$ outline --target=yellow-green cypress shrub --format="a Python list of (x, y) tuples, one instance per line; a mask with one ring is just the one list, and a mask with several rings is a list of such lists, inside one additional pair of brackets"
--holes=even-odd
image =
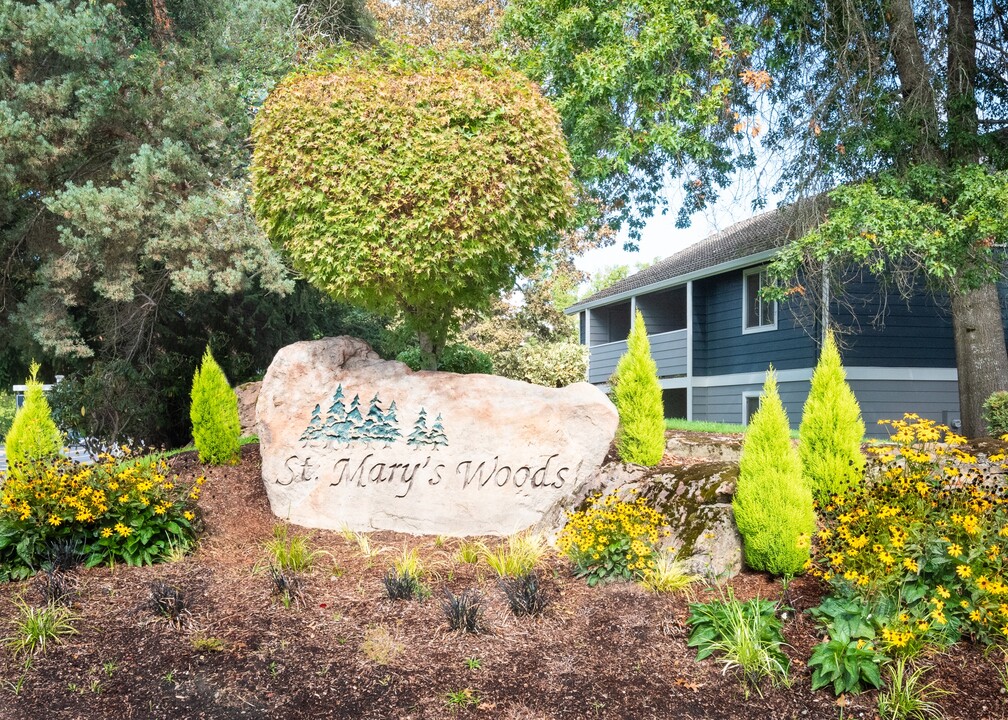
[(807, 485), (821, 505), (827, 504), (831, 495), (843, 493), (862, 479), (866, 460), (861, 450), (865, 429), (857, 399), (846, 382), (846, 376), (833, 335), (831, 330), (827, 335), (811, 381), (810, 392), (804, 406), (799, 433), (799, 452)]
[(746, 562), (753, 569), (788, 576), (802, 572), (809, 558), (811, 537), (816, 525), (811, 492), (804, 484), (799, 456), (790, 439), (788, 418), (778, 393), (775, 374), (771, 366), (767, 373), (759, 408), (750, 422), (744, 437), (736, 492), (732, 503), (736, 524), (743, 538)]
[(205, 352), (201, 365), (194, 374), (191, 396), (190, 416), (193, 427), (193, 439), (199, 453), (200, 462), (214, 465), (235, 464), (239, 458), (240, 425), (237, 396), (230, 386), (224, 373), (213, 357), (208, 346)]
[(33, 362), (30, 367), (31, 377), (27, 379), (24, 403), (15, 415), (10, 428), (5, 437), (5, 443), (8, 462), (11, 466), (17, 463), (28, 463), (39, 460), (58, 456), (63, 446), (63, 437), (52, 419), (51, 410), (43, 389), (42, 383), (36, 379), (40, 367), (38, 363)]
[(620, 418), (616, 441), (617, 450), (621, 459), (625, 462), (648, 466), (657, 465), (662, 459), (665, 448), (665, 430), (662, 391), (658, 380), (656, 364), (650, 353), (650, 346), (642, 314), (638, 311), (628, 339), (628, 350), (621, 358), (611, 378), (612, 394)]

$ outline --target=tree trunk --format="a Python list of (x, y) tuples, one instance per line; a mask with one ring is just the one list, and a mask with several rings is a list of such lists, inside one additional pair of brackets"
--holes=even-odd
[(918, 137), (914, 145), (915, 160), (920, 162), (941, 164), (944, 159), (940, 146), (938, 108), (934, 89), (931, 84), (928, 68), (916, 27), (911, 0), (890, 0), (886, 6), (890, 30), (890, 45), (900, 82), (904, 118), (916, 126)]
[(990, 283), (975, 290), (954, 294), (952, 298), (952, 314), (958, 372), (959, 399), (963, 433), (970, 438), (986, 435), (986, 428), (982, 418), (982, 405), (990, 394), (999, 390), (1008, 390), (1008, 352), (1006, 348), (1000, 303), (995, 285)]
[(421, 362), (421, 369), (426, 370), (437, 370), (439, 361), (444, 348), (444, 340), (435, 338), (425, 332), (417, 331), (420, 350)]
[(978, 162), (980, 158), (977, 139), (978, 127), (977, 106), (975, 83), (977, 71), (976, 48), (976, 31), (973, 0), (948, 0), (948, 21), (947, 66), (948, 79), (947, 106), (949, 153), (952, 161)]

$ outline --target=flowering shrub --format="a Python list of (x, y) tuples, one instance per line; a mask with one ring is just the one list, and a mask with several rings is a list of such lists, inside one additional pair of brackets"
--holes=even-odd
[(169, 474), (166, 461), (127, 457), (124, 461), (104, 453), (94, 464), (82, 464), (61, 458), (22, 465), (7, 477), (0, 491), (0, 579), (23, 579), (38, 570), (52, 546), (62, 541), (81, 542), (86, 565), (93, 566), (105, 561), (122, 560), (131, 565), (150, 564), (177, 548), (187, 546), (193, 538), (197, 504), (204, 478), (199, 476), (191, 486)]
[(655, 564), (660, 528), (667, 524), (661, 513), (647, 505), (645, 500), (625, 501), (615, 494), (604, 497), (594, 496), (588, 508), (572, 514), (557, 540), (557, 547), (574, 561), (578, 577), (586, 577), (590, 587), (610, 578), (641, 579)]
[[(892, 609), (881, 622), (880, 639), (884, 647), (896, 654), (941, 634), (955, 638), (964, 632), (988, 644), (1008, 637), (1008, 587), (1005, 570), (1008, 547), (1008, 502), (997, 482), (988, 476), (976, 457), (961, 449), (965, 440), (942, 425), (910, 414), (899, 421), (881, 421), (891, 426), (894, 445), (873, 448), (865, 485), (845, 495), (834, 495), (821, 511), (822, 525), (816, 537), (816, 573), (836, 586), (841, 593), (870, 599), (889, 598)], [(1003, 452), (987, 458), (996, 470), (1008, 468)]]

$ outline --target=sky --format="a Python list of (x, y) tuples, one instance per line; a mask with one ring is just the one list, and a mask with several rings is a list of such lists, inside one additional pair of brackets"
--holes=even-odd
[(723, 190), (716, 204), (692, 216), (692, 223), (690, 227), (682, 229), (676, 227), (675, 222), (681, 202), (681, 191), (674, 189), (669, 192), (670, 200), (668, 212), (664, 215), (656, 215), (649, 219), (642, 231), (638, 252), (624, 252), (623, 245), (628, 235), (622, 231), (614, 245), (589, 251), (579, 258), (576, 264), (579, 269), (590, 274), (615, 265), (635, 265), (640, 262), (650, 263), (657, 259), (662, 259), (736, 223), (777, 206), (780, 196), (769, 196), (765, 210), (752, 211), (752, 201), (756, 191), (749, 183), (739, 179), (731, 186)]

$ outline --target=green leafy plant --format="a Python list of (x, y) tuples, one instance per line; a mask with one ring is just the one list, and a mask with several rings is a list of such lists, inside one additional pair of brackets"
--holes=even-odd
[(656, 593), (672, 593), (685, 591), (694, 583), (698, 581), (701, 577), (686, 572), (684, 563), (678, 560), (674, 554), (663, 552), (656, 554), (654, 564), (646, 569), (642, 575), (640, 582), (642, 586)]
[(780, 621), (776, 615), (777, 605), (769, 600), (755, 598), (744, 602), (738, 601), (730, 589), (726, 597), (707, 603), (693, 603), (689, 605), (690, 613), (687, 621), (691, 628), (688, 647), (696, 648), (698, 662), (718, 652), (726, 669), (739, 668), (746, 682), (757, 686), (762, 679), (768, 678), (775, 683), (787, 679), (790, 662), (782, 647), (784, 643)]
[(627, 502), (614, 493), (604, 497), (596, 496), (590, 499), (587, 508), (572, 513), (557, 539), (557, 547), (571, 558), (577, 575), (585, 578), (590, 586), (609, 579), (641, 579), (648, 570), (654, 566), (661, 527), (666, 524), (665, 518), (641, 498)]
[(450, 330), (458, 324), (457, 308), (479, 309), (533, 266), (542, 251), (552, 249), (574, 213), (571, 165), (556, 112), (532, 83), (503, 63), (487, 57), (414, 50), (387, 44), (376, 47), (342, 46), (276, 84), (254, 122), (252, 163), (253, 209), (268, 238), (289, 252), (293, 265), (312, 284), (333, 296), (385, 315), (401, 314), (418, 336), (424, 368), (435, 369)]
[(885, 656), (875, 647), (875, 623), (871, 621), (873, 609), (856, 599), (828, 597), (818, 606), (809, 612), (823, 625), (830, 640), (818, 644), (813, 650), (808, 665), (812, 670), (812, 690), (831, 685), (835, 694), (860, 692), (867, 685), (877, 688), (881, 686), (880, 666)]
[(585, 346), (572, 342), (553, 342), (551, 343), (528, 343), (496, 353), (493, 357), (495, 372), (501, 376), (547, 387), (564, 387), (571, 384), (586, 381), (588, 350)]
[(477, 705), (479, 701), (477, 693), (468, 688), (455, 691), (447, 692), (445, 700), (446, 704), (453, 710), (462, 709)]
[(537, 533), (527, 532), (512, 534), (492, 548), (483, 543), (479, 543), (479, 551), (480, 555), (500, 578), (513, 578), (527, 575), (535, 569), (547, 552), (547, 546), (543, 537)]
[(39, 461), (29, 464), (20, 473), (7, 477), (0, 492), (0, 578), (20, 579), (31, 575), (48, 562), (52, 548), (63, 541), (75, 544), (87, 567), (120, 559), (131, 565), (150, 564), (159, 561), (174, 547), (191, 545), (198, 516), (196, 504), (205, 481), (202, 475), (189, 483), (172, 474), (164, 460), (132, 459), (132, 451), (126, 448), (125, 459), (102, 454), (92, 463), (79, 463), (63, 458)]
[(16, 413), (16, 406), (15, 397), (12, 393), (0, 390), (0, 437), (6, 438)]
[(9, 622), (14, 632), (3, 639), (15, 656), (23, 654), (29, 657), (43, 653), (50, 642), (61, 643), (64, 637), (78, 633), (73, 624), (77, 618), (73, 612), (65, 606), (56, 604), (49, 604), (37, 609), (29, 605), (22, 599), (15, 599), (14, 603), (18, 610), (18, 615)]
[[(494, 370), (494, 362), (488, 354), (464, 344), (457, 343), (445, 346), (438, 364), (438, 369), (447, 372), (452, 372), (462, 374), (492, 374)], [(406, 350), (398, 354), (396, 359), (404, 363), (414, 370), (423, 369), (423, 360), (421, 350), (415, 347)]]
[(788, 418), (778, 393), (775, 374), (772, 367), (767, 372), (759, 407), (749, 424), (743, 442), (737, 487), (732, 503), (736, 523), (743, 539), (746, 561), (751, 568), (785, 576), (802, 572), (809, 561), (811, 540), (815, 527), (815, 516), (812, 495), (804, 483), (799, 455), (790, 442)]
[(799, 452), (806, 484), (821, 505), (826, 504), (831, 496), (843, 493), (862, 480), (866, 459), (861, 451), (865, 428), (857, 399), (846, 382), (845, 373), (832, 331), (827, 335), (811, 380), (810, 392), (804, 405), (799, 433)]
[(225, 643), (219, 638), (202, 635), (195, 635), (191, 638), (190, 642), (194, 650), (200, 651), (217, 652), (222, 652), (225, 648)]
[(208, 345), (205, 351), (201, 365), (194, 374), (191, 393), (190, 417), (192, 422), (194, 443), (198, 449), (200, 462), (215, 465), (236, 464), (240, 455), (240, 423), (237, 398), (222, 370), (214, 359)]
[(983, 420), (990, 435), (999, 437), (1008, 434), (1008, 391), (999, 391), (992, 393), (983, 403)]
[(465, 662), (466, 666), (469, 670), (478, 670), (482, 668), (482, 661), (476, 655), (471, 657), (467, 658)]
[(939, 697), (952, 694), (938, 687), (935, 682), (923, 682), (929, 668), (921, 666), (908, 668), (906, 659), (900, 658), (890, 665), (888, 674), (889, 680), (885, 689), (880, 692), (878, 698), (878, 711), (882, 720), (940, 720), (943, 716), (940, 708), (935, 701)]
[(63, 437), (53, 421), (50, 407), (41, 383), (37, 378), (40, 367), (38, 363), (32, 362), (30, 369), (31, 375), (26, 381), (24, 403), (15, 415), (5, 438), (5, 448), (10, 469), (9, 474), (14, 474), (26, 470), (25, 466), (40, 460), (51, 459), (59, 455), (63, 445)]
[(657, 367), (650, 353), (650, 346), (642, 313), (638, 311), (627, 341), (627, 351), (620, 359), (610, 380), (613, 400), (619, 413), (619, 424), (616, 440), (616, 447), (621, 459), (625, 462), (648, 466), (658, 465), (665, 452), (664, 411), (661, 387), (658, 380)]

